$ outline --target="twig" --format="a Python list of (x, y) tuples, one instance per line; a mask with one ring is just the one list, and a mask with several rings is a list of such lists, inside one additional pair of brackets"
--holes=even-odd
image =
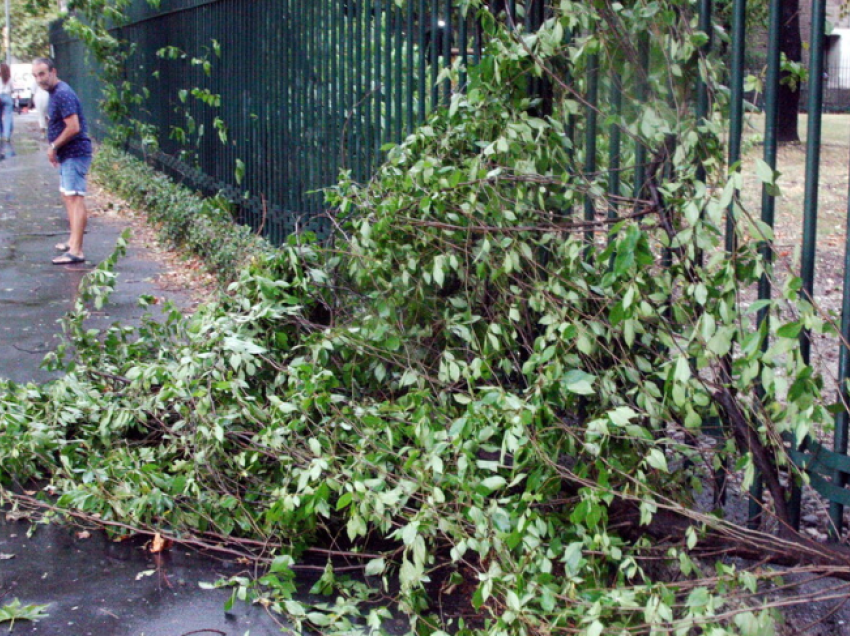
[(262, 193), (260, 193), (261, 200), (262, 204), (262, 217), (260, 225), (256, 231), (254, 235), (261, 237), (263, 236), (263, 232), (267, 219), (268, 214), (266, 196)]
[(129, 384), (132, 382), (127, 378), (112, 374), (91, 369), (87, 371), (92, 374), (103, 378), (113, 380), (125, 384)]
[(477, 225), (458, 225), (435, 221), (424, 221), (409, 217), (399, 217), (410, 225), (455, 231), (461, 231), (487, 233), (548, 232), (565, 232), (576, 231), (588, 228), (615, 224), (627, 220), (635, 219), (650, 215), (656, 211), (654, 208), (645, 208), (638, 212), (613, 218), (604, 218), (588, 221), (560, 224), (529, 226), (509, 226), (505, 227)]
[[(5, 492), (6, 497), (20, 501), (32, 508), (47, 510), (67, 515), (72, 518), (99, 526), (103, 528), (108, 527), (119, 528), (136, 534), (152, 536), (156, 534), (179, 545), (218, 553), (238, 558), (248, 559), (260, 563), (269, 563), (272, 558), (259, 556), (253, 552), (251, 546), (266, 551), (270, 548), (280, 548), (280, 544), (268, 541), (234, 538), (211, 532), (205, 534), (209, 540), (194, 536), (178, 536), (164, 531), (145, 528), (97, 517), (78, 511), (58, 507), (24, 494)], [(313, 548), (309, 548), (305, 551), (336, 557), (355, 557), (364, 559), (385, 558), (386, 554), (360, 553)], [(361, 571), (366, 565), (362, 564), (334, 568), (337, 572)], [(292, 569), (323, 571), (325, 566), (300, 565), (292, 565)], [(240, 546), (242, 550), (227, 547), (223, 541), (233, 546)]]
[(36, 350), (32, 350), (21, 347), (15, 344), (11, 344), (13, 348), (24, 353), (33, 354), (42, 354), (46, 353), (49, 349)]

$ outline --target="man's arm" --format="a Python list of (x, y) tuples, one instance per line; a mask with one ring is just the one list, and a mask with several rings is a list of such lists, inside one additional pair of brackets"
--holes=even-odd
[(50, 146), (47, 152), (48, 159), (53, 166), (57, 165), (56, 154), (56, 150), (64, 145), (80, 132), (81, 129), (78, 115), (75, 112), (64, 119), (65, 127), (61, 134), (56, 138)]

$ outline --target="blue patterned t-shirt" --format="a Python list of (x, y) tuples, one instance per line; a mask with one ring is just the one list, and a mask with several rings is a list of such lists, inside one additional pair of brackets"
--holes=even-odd
[(87, 133), (87, 125), (80, 100), (68, 84), (60, 80), (49, 93), (50, 97), (48, 105), (48, 127), (47, 131), (48, 141), (52, 143), (59, 137), (66, 127), (64, 119), (76, 113), (80, 123), (80, 132), (69, 141), (56, 150), (57, 159), (61, 162), (71, 157), (84, 157), (92, 155), (92, 145)]

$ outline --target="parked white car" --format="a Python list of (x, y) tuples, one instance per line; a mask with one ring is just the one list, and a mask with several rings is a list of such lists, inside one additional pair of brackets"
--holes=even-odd
[(32, 96), (33, 98), (32, 86), (34, 78), (31, 73), (31, 66), (26, 64), (13, 64), (11, 69), (13, 89), (12, 94), (15, 111), (19, 113), (24, 109), (28, 109), (32, 107)]

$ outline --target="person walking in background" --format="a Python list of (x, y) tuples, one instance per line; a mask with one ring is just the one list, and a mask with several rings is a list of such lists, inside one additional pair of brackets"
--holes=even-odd
[(42, 138), (46, 137), (49, 95), (49, 93), (38, 85), (37, 81), (33, 80), (32, 87), (32, 98), (35, 109), (37, 113), (38, 123)]
[(83, 239), (87, 222), (87, 211), (85, 201), (87, 190), (86, 178), (92, 161), (92, 144), (87, 132), (87, 125), (80, 100), (68, 84), (60, 80), (53, 60), (49, 58), (36, 58), (32, 66), (32, 74), (39, 85), (49, 93), (47, 133), (48, 143), (47, 157), (51, 165), (60, 169), (60, 190), (70, 224), (70, 235), (67, 242), (57, 244), (56, 249), (65, 253), (53, 259), (53, 263), (58, 265), (84, 262)]
[(13, 91), (13, 86), (11, 76), (11, 70), (8, 64), (4, 63), (0, 63), (0, 118), (3, 118), (0, 122), (0, 158), (4, 158), (7, 153), (11, 153), (11, 137), (13, 129), (13, 116), (14, 104), (12, 95)]

